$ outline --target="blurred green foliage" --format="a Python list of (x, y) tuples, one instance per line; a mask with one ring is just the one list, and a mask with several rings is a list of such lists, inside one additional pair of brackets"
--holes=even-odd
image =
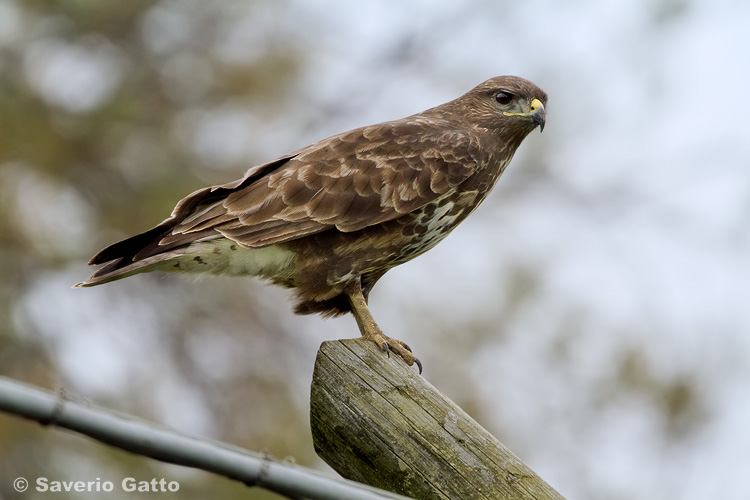
[[(0, 29), (0, 330), (0, 374), (54, 389), (67, 380), (54, 352), (59, 340), (47, 338), (24, 304), (30, 290), (60, 271), (68, 280), (95, 251), (122, 235), (143, 231), (167, 215), (177, 199), (209, 181), (228, 181), (224, 168), (238, 175), (257, 158), (200, 154), (195, 147), (196, 136), (217, 109), (250, 107), (255, 103), (268, 110), (283, 96), (284, 81), (294, 76), (300, 55), (295, 48), (274, 36), (273, 27), (258, 20), (256, 37), (270, 41), (268, 47), (247, 47), (250, 58), (220, 56), (220, 50), (243, 52), (222, 38), (238, 18), (249, 24), (263, 2), (236, 3), (232, 2), (72, 1), (1, 1), (0, 8), (7, 17)], [(182, 497), (248, 498), (247, 488), (207, 474), (166, 466), (95, 444), (86, 440), (0, 415), (0, 447), (5, 455), (0, 471), (0, 498), (13, 498), (12, 477), (21, 476), (73, 480), (165, 477), (180, 480)], [(181, 331), (166, 332), (160, 341), (167, 356), (161, 363), (177, 367), (177, 375), (199, 392), (212, 421), (219, 426), (212, 434), (236, 444), (281, 455), (294, 453), (307, 464), (313, 459), (311, 446), (295, 447), (295, 439), (305, 439), (302, 417), (283, 384), (274, 378), (230, 372), (226, 379), (211, 385), (200, 376), (186, 354)], [(96, 397), (122, 409), (156, 419), (152, 399), (144, 395), (146, 379), (156, 388), (162, 379), (162, 366), (141, 364), (138, 368), (143, 379)], [(182, 305), (166, 313), (177, 330), (195, 320), (192, 312), (211, 316), (202, 295), (182, 295)], [(252, 318), (246, 294), (216, 293), (224, 317)], [(253, 490), (250, 498), (276, 498), (267, 492)], [(216, 179), (198, 178), (200, 172), (215, 172)], [(247, 333), (235, 328), (230, 343)]]

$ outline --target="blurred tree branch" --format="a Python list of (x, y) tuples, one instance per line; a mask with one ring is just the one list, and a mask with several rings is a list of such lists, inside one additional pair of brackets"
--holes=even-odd
[(327, 478), (309, 469), (283, 462), (209, 439), (182, 434), (172, 430), (159, 428), (152, 424), (136, 420), (132, 417), (73, 401), (62, 391), (57, 395), (0, 376), (0, 411), (20, 416), (40, 423), (69, 429), (115, 447), (166, 462), (200, 469), (242, 482), (248, 485), (261, 487), (294, 499), (347, 500), (360, 500), (405, 499), (404, 497), (341, 479)]

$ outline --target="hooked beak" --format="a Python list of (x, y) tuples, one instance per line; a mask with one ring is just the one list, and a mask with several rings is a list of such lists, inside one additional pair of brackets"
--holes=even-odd
[(529, 107), (530, 111), (527, 113), (521, 113), (503, 112), (504, 115), (509, 116), (524, 116), (530, 118), (534, 123), (540, 127), (540, 132), (543, 131), (546, 119), (545, 109), (543, 103), (539, 99), (535, 98), (531, 101)]
[(535, 98), (530, 104), (530, 109), (531, 111), (530, 116), (534, 123), (540, 126), (540, 132), (542, 132), (544, 128), (546, 119), (545, 109), (543, 104), (540, 100)]

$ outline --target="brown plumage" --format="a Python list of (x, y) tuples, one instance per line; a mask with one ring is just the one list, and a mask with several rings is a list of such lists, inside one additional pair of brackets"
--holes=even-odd
[(403, 119), (364, 127), (330, 137), (268, 163), (251, 168), (242, 179), (223, 185), (200, 189), (180, 201), (169, 218), (150, 230), (107, 247), (91, 259), (90, 264), (105, 264), (79, 287), (94, 286), (142, 272), (157, 270), (257, 276), (296, 290), (296, 313), (333, 316), (352, 311), (364, 336), (401, 355), (409, 365), (417, 361), (404, 343), (384, 336), (372, 318), (366, 304), (369, 291), (388, 270), (429, 250), (475, 209), (493, 187), (522, 141), (537, 126), (544, 127), (546, 94), (534, 84), (519, 77), (505, 76), (488, 80), (457, 99)]

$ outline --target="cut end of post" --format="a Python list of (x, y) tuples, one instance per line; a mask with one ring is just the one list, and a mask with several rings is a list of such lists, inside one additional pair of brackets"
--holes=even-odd
[(311, 390), (311, 425), (315, 449), (319, 456), (343, 477), (417, 499), (507, 499), (564, 500), (562, 496), (549, 486), (511, 452), (456, 405), (400, 359), (383, 355), (375, 344), (363, 338), (324, 342), (318, 352)]

